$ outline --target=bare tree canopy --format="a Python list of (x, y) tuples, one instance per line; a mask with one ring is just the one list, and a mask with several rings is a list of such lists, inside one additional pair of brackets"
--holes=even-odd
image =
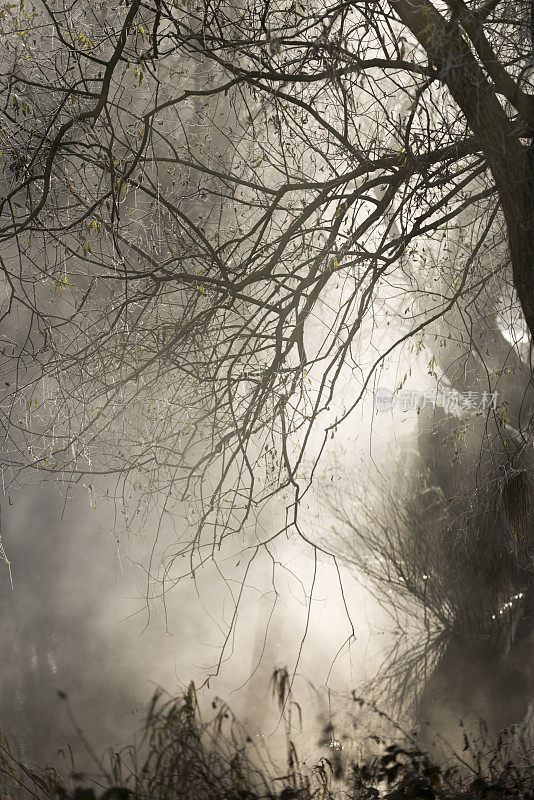
[[(272, 530), (255, 532), (248, 559), (283, 530), (307, 536), (297, 511), (329, 440), (362, 400), (381, 364), (397, 347), (419, 354), (432, 336), (434, 365), (452, 386), (451, 359), (438, 347), (458, 343), (463, 367), (481, 371), (488, 392), (507, 374), (526, 370), (513, 392), (529, 387), (528, 340), (534, 329), (532, 17), (530, 3), (397, 0), (316, 3), (287, 0), (112, 2), (22, 2), (1, 9), (1, 145), (2, 387), (4, 486), (32, 479), (113, 480), (128, 523), (153, 511), (172, 513), (178, 500), (197, 504), (189, 530), (172, 555), (187, 555), (190, 575), (233, 535), (249, 529), (265, 503), (280, 496), (285, 516)], [(527, 442), (530, 418), (519, 412), (505, 423)], [(502, 434), (504, 406), (487, 410)], [(476, 334), (490, 328), (495, 343), (482, 345)], [(347, 398), (345, 389), (350, 378), (358, 388)]]

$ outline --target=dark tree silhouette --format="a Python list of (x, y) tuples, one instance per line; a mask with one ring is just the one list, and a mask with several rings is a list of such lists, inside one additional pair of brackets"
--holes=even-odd
[(530, 430), (533, 400), (528, 342), (511, 341), (495, 313), (495, 296), (490, 286), (469, 296), (438, 327), (428, 328), (425, 338), (439, 389), (461, 399), (479, 396), (481, 386), (488, 385), (500, 392), (500, 402), (489, 415), (475, 403), (444, 407), (426, 402), (423, 392), (420, 396), (415, 435), (417, 448), (395, 478), (376, 482), (371, 493), (365, 488), (363, 496), (335, 488), (326, 493), (331, 509), (344, 526), (337, 548), (374, 584), (377, 599), (391, 614), (397, 628), (396, 643), (384, 662), (377, 685), (401, 708), (410, 710), (425, 734), (427, 745), (436, 734), (458, 735), (460, 719), (470, 726), (483, 718), (492, 736), (524, 719), (533, 698), (534, 607), (532, 484), (532, 441)]
[[(102, 488), (117, 498), (126, 526), (157, 516), (173, 518), (188, 504), (188, 525), (163, 567), (165, 584), (194, 574), (208, 560), (228, 554), (245, 530), (242, 584), (260, 552), (276, 561), (269, 546), (280, 533), (298, 534), (315, 547), (298, 511), (331, 437), (349, 421), (389, 354), (407, 344), (420, 353), (421, 336), (442, 324), (454, 331), (459, 313), (469, 318), (462, 384), (468, 388), (483, 370), (486, 390), (494, 391), (508, 336), (515, 337), (505, 401), (530, 386), (530, 365), (522, 345), (534, 331), (532, 134), (534, 130), (530, 4), (449, 0), (438, 7), (427, 0), (334, 1), (268, 0), (97, 3), (37, 1), (2, 11), (2, 197), (0, 203), (1, 264), (5, 280), (2, 301), (2, 417), (5, 492), (12, 482), (54, 479), (86, 484), (92, 503)], [(529, 515), (530, 400), (521, 406), (489, 408), (485, 436), (511, 441), (512, 455), (473, 445), (470, 465), (483, 458), (475, 505), (488, 516), (488, 548), (475, 545), (486, 522), (472, 522), (463, 499), (450, 507), (474, 570), (494, 604), (508, 584), (528, 586), (528, 536), (514, 538), (508, 529)], [(257, 514), (280, 498), (273, 530), (253, 529)], [(450, 473), (429, 481), (444, 494), (464, 479)], [(434, 348), (445, 382), (459, 383), (451, 364)], [(518, 493), (527, 498), (518, 518), (489, 508), (509, 509)], [(462, 230), (454, 259), (448, 246), (452, 230)], [(356, 379), (351, 398), (342, 400), (347, 374)], [(507, 551), (494, 573), (487, 562)], [(457, 626), (461, 614), (439, 612)], [(237, 591), (231, 629), (243, 596)]]

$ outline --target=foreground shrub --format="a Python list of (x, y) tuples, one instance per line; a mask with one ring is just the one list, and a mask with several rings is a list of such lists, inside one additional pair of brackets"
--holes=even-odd
[[(373, 737), (377, 751), (359, 763), (351, 764), (339, 780), (331, 758), (323, 757), (311, 768), (300, 763), (293, 743), (288, 739), (287, 763), (281, 771), (267, 753), (250, 738), (225, 704), (214, 700), (209, 720), (203, 719), (193, 683), (179, 700), (163, 702), (161, 693), (155, 694), (149, 710), (140, 744), (110, 755), (108, 765), (98, 762), (101, 779), (91, 781), (74, 771), (66, 778), (52, 768), (34, 769), (20, 762), (11, 753), (6, 739), (0, 744), (0, 800), (26, 799), (47, 800), (380, 800), (510, 800), (534, 800), (534, 768), (524, 759), (519, 765), (506, 758), (507, 749), (501, 741), (493, 751), (480, 754), (470, 761), (457, 755), (453, 767), (444, 768), (431, 760), (406, 737), (404, 742), (389, 744), (381, 737)], [(281, 703), (288, 699), (282, 691)]]

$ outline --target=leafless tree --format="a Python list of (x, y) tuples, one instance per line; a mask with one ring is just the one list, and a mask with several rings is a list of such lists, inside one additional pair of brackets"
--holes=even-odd
[[(506, 327), (525, 340), (534, 330), (532, 140), (534, 125), (531, 10), (528, 3), (397, 0), (316, 3), (284, 0), (95, 3), (34, 0), (2, 9), (2, 189), (0, 235), (3, 274), (2, 415), (5, 492), (12, 482), (59, 478), (115, 493), (127, 524), (155, 513), (172, 516), (184, 502), (191, 506), (189, 524), (164, 567), (167, 581), (193, 574), (245, 532), (242, 583), (260, 551), (276, 560), (270, 543), (283, 532), (310, 538), (298, 514), (329, 440), (364, 398), (380, 365), (397, 347), (414, 345), (441, 320), (455, 327), (459, 307), (472, 310), (475, 327), (480, 325), (484, 292), (491, 290), (497, 340)], [(277, 497), (282, 511), (268, 532), (252, 525), (260, 512)], [(338, 393), (348, 374), (358, 387), (341, 411)], [(449, 232), (456, 225), (464, 230), (454, 260), (448, 256)], [(398, 334), (384, 344), (380, 333), (388, 324)], [(367, 341), (374, 336), (374, 357), (362, 356)], [(528, 440), (528, 418), (519, 427)]]
[[(428, 327), (418, 346), (430, 357), (427, 366), (443, 396), (457, 401), (440, 406), (428, 401), (433, 393), (419, 392), (417, 421), (410, 454), (391, 466), (388, 480), (378, 479), (359, 489), (360, 476), (327, 488), (323, 495), (340, 525), (337, 549), (371, 582), (377, 601), (391, 614), (396, 634), (375, 683), (399, 709), (410, 710), (420, 724), (431, 722), (435, 730), (458, 731), (460, 718), (476, 721), (483, 717), (493, 734), (522, 719), (533, 697), (531, 655), (534, 639), (532, 548), (532, 441), (530, 431), (533, 402), (529, 345), (514, 317), (518, 310), (512, 305), (505, 310), (498, 283), (481, 281), (470, 286), (447, 317)], [(463, 227), (449, 231), (449, 269), (442, 273), (440, 281), (452, 279)], [(488, 414), (476, 403), (482, 387), (493, 391), (494, 405)]]

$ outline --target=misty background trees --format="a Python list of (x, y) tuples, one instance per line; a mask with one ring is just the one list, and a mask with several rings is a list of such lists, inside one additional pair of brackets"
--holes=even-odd
[[(221, 660), (231, 641), (247, 579), (258, 558), (280, 570), (272, 543), (296, 536), (337, 568), (348, 559), (376, 579), (399, 609), (417, 608), (422, 665), (410, 703), (422, 706), (427, 678), (458, 651), (474, 654), (470, 669), (475, 675), (479, 663), (505, 665), (501, 688), (488, 690), (497, 728), (522, 716), (530, 703), (531, 592), (531, 334), (534, 330), (532, 162), (532, 19), (530, 3), (331, 2), (113, 2), (100, 5), (79, 0), (73, 4), (28, 2), (2, 9), (1, 247), (3, 488), (59, 479), (68, 493), (83, 483), (93, 506), (105, 495), (116, 501), (116, 533), (149, 525), (156, 539), (163, 523), (177, 526), (176, 540), (160, 562), (147, 565), (148, 592), (165, 591), (213, 561), (235, 589)], [(342, 517), (354, 536), (315, 535), (302, 512), (306, 499), (321, 491), (328, 454), (375, 389), (392, 357), (408, 365), (389, 388), (398, 395), (412, 371), (430, 375), (439, 391), (492, 395), (496, 402), (441, 409), (424, 404), (411, 473), (384, 511), (358, 504)], [(518, 693), (512, 708), (500, 714), (498, 701), (512, 684)], [(381, 557), (379, 569), (362, 564), (371, 551)]]

